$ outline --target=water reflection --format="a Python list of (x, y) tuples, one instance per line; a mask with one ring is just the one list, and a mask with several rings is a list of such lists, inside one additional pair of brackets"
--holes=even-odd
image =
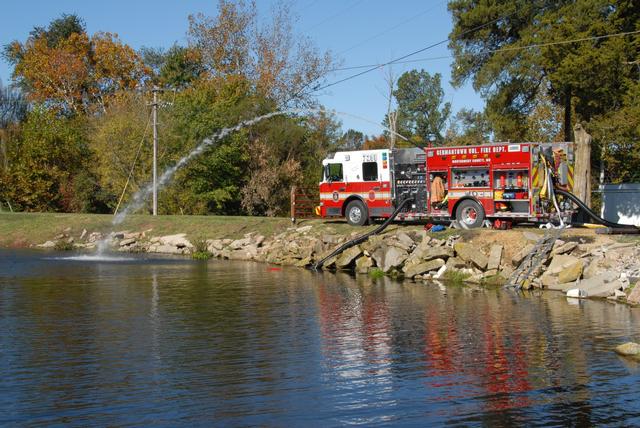
[(0, 409), (0, 424), (50, 425), (71, 422), (78, 425), (160, 424), (165, 425), (373, 425), (386, 423), (476, 425), (549, 424), (637, 424), (640, 412), (637, 364), (616, 357), (610, 350), (615, 343), (640, 339), (638, 310), (605, 302), (586, 302), (572, 306), (559, 294), (516, 295), (497, 290), (447, 287), (372, 279), (341, 274), (317, 274), (296, 269), (274, 271), (261, 264), (221, 262), (200, 263), (181, 259), (137, 259), (124, 264), (45, 260), (36, 253), (0, 253), (0, 353)]

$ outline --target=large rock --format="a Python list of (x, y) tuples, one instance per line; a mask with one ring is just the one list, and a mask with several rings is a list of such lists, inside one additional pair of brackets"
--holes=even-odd
[(179, 248), (192, 248), (193, 246), (186, 238), (185, 232), (180, 234), (170, 235), (159, 237), (158, 239), (161, 244), (167, 246), (171, 246)]
[(56, 244), (54, 241), (47, 241), (42, 244), (39, 244), (38, 247), (43, 248), (54, 248)]
[(636, 284), (627, 298), (627, 302), (635, 305), (640, 304), (640, 284), (636, 282)]
[(579, 287), (587, 292), (590, 297), (607, 297), (614, 294), (614, 290), (621, 288), (622, 284), (618, 281), (619, 273), (614, 271), (607, 271), (588, 279), (584, 280), (579, 283)]
[(415, 244), (414, 240), (405, 233), (404, 232), (400, 232), (396, 235), (396, 239), (405, 246), (409, 248), (412, 248)]
[(588, 297), (588, 293), (584, 290), (579, 288), (572, 288), (568, 290), (567, 289), (566, 295), (567, 297), (572, 298), (586, 298)]
[(445, 260), (449, 258), (454, 256), (454, 251), (451, 247), (443, 246), (433, 247), (426, 250), (422, 256), (423, 261), (427, 261), (437, 259), (443, 259)]
[(585, 268), (583, 272), (583, 278), (588, 279), (597, 275), (601, 273), (606, 270), (604, 265), (606, 264), (603, 257), (601, 256), (599, 257), (594, 257), (591, 261)]
[(491, 247), (487, 265), (487, 270), (498, 270), (500, 266), (502, 258), (503, 246), (498, 244), (495, 244)]
[(451, 257), (447, 259), (446, 264), (447, 268), (450, 269), (458, 269), (465, 268), (467, 263), (463, 260), (457, 257)]
[(119, 246), (122, 247), (130, 246), (136, 242), (136, 238), (125, 238), (119, 242)]
[(356, 273), (362, 273), (360, 274), (368, 273), (371, 268), (373, 267), (374, 263), (371, 257), (364, 256), (359, 258), (356, 261), (356, 267), (355, 269)]
[(173, 245), (159, 244), (153, 244), (149, 246), (148, 252), (152, 253), (173, 254), (186, 254), (185, 248), (179, 248)]
[(245, 246), (249, 245), (251, 242), (251, 237), (246, 237), (244, 238), (235, 240), (231, 242), (227, 247), (231, 250), (238, 250)]
[(342, 235), (332, 235), (326, 234), (322, 236), (322, 241), (326, 244), (328, 244), (335, 245), (340, 243), (342, 239)]
[(584, 265), (581, 259), (571, 264), (561, 271), (558, 275), (558, 283), (567, 283), (575, 281), (581, 277)]
[(578, 243), (576, 242), (567, 242), (562, 245), (558, 246), (558, 247), (553, 249), (552, 254), (553, 255), (559, 255), (569, 253), (578, 247)]
[(224, 247), (222, 240), (218, 239), (214, 239), (212, 240), (207, 240), (207, 242), (208, 250), (213, 253), (215, 251), (219, 251), (223, 249)]
[(363, 250), (364, 251), (370, 253), (370, 254), (375, 252), (380, 246), (386, 245), (383, 240), (381, 236), (377, 235), (375, 235), (370, 237), (369, 236), (368, 240), (361, 244), (360, 245)]
[(331, 257), (325, 261), (322, 267), (324, 269), (330, 269), (334, 267), (335, 267), (335, 263), (337, 259), (337, 256), (332, 256), (334, 257)]
[(90, 243), (99, 241), (103, 239), (103, 235), (99, 232), (92, 232), (91, 234), (90, 232), (88, 239), (87, 239)]
[(632, 342), (628, 342), (623, 344), (619, 345), (613, 350), (620, 355), (629, 357), (633, 357), (640, 360), (640, 344)]
[(518, 267), (530, 252), (535, 248), (535, 244), (530, 244), (526, 246), (520, 251), (520, 252), (513, 256), (512, 261), (512, 265)]
[[(382, 270), (386, 273), (392, 270), (392, 269), (400, 267), (408, 257), (408, 253), (400, 248), (393, 246), (387, 248), (384, 254), (381, 266)], [(378, 262), (377, 258), (376, 260), (377, 264)]]
[(407, 263), (415, 263), (417, 264), (422, 262), (436, 259), (440, 258), (446, 260), (454, 255), (454, 252), (452, 248), (443, 246), (433, 247), (426, 245), (421, 244), (412, 252)]
[(454, 244), (454, 249), (458, 257), (467, 262), (472, 264), (480, 269), (484, 270), (487, 268), (488, 260), (486, 256), (479, 251), (477, 247), (467, 243), (459, 243)]
[[(235, 250), (231, 250), (225, 253), (225, 257), (231, 260), (251, 260), (257, 253), (253, 253), (252, 251), (248, 250), (248, 246), (240, 249)], [(290, 261), (282, 264), (293, 264), (295, 261)], [(299, 259), (295, 259), (296, 262)]]
[(384, 257), (387, 251), (388, 247), (386, 244), (382, 243), (377, 243), (374, 249), (370, 251), (371, 256), (375, 262), (376, 266), (382, 268), (382, 267), (384, 263)]
[(344, 269), (350, 266), (354, 261), (358, 257), (362, 254), (362, 249), (356, 245), (356, 246), (349, 248), (343, 252), (337, 259), (335, 264), (338, 269)]
[(403, 270), (405, 274), (405, 276), (411, 278), (417, 275), (436, 270), (443, 266), (446, 262), (442, 259), (436, 259), (417, 264), (412, 265)]
[(143, 232), (132, 232), (130, 233), (124, 233), (123, 238), (125, 240), (133, 239), (135, 240), (139, 239), (143, 236)]
[[(556, 255), (551, 261), (551, 262), (545, 273), (540, 277), (541, 285), (547, 288), (553, 288), (561, 284), (574, 281), (579, 278), (584, 267), (584, 261), (576, 257), (568, 255)], [(560, 276), (561, 272), (563, 275), (561, 279)], [(562, 273), (566, 270), (566, 273)]]

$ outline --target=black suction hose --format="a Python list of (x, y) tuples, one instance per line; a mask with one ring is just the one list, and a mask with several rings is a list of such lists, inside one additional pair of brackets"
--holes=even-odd
[(615, 228), (624, 228), (637, 227), (635, 226), (625, 225), (608, 221), (604, 219), (599, 216), (582, 202), (580, 199), (571, 193), (561, 189), (556, 188), (555, 191), (556, 194), (561, 195), (569, 199), (577, 205), (581, 209), (587, 213), (590, 217), (598, 223), (608, 227)]
[(387, 219), (378, 227), (372, 231), (357, 237), (347, 242), (339, 247), (326, 257), (316, 263), (312, 268), (316, 270), (321, 268), (327, 260), (341, 253), (347, 249), (367, 240), (371, 236), (375, 235), (383, 231), (395, 218), (406, 205), (414, 200), (413, 198), (408, 198), (403, 201), (397, 209), (393, 212), (391, 216)]

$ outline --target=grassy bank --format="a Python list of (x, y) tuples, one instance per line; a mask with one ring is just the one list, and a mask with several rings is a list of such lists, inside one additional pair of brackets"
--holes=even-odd
[(85, 228), (89, 232), (99, 232), (106, 233), (116, 230), (143, 231), (152, 229), (151, 234), (155, 236), (184, 233), (191, 237), (224, 238), (234, 238), (239, 237), (248, 232), (254, 231), (264, 234), (271, 234), (291, 226), (289, 218), (239, 217), (197, 216), (163, 216), (135, 215), (129, 216), (121, 225), (112, 226), (113, 215), (39, 213), (0, 213), (0, 245), (7, 247), (26, 247), (52, 239), (57, 235), (70, 228), (69, 235), (78, 237)]
[[(113, 215), (42, 213), (12, 213), (0, 212), (0, 246), (14, 248), (27, 247), (45, 242), (64, 232), (77, 239), (85, 228), (88, 233), (95, 232), (108, 233), (112, 231), (149, 231), (148, 236), (160, 236), (181, 233), (186, 233), (189, 239), (213, 239), (228, 238), (236, 239), (251, 231), (269, 237), (284, 231), (292, 226), (290, 219), (240, 216), (170, 216), (130, 215), (120, 226), (112, 226)], [(502, 243), (509, 256), (524, 245), (522, 231), (543, 235), (542, 229), (518, 228), (513, 230), (501, 231), (484, 229), (468, 230), (457, 230), (449, 229), (429, 235), (442, 239), (452, 234), (461, 234), (464, 241), (474, 241), (487, 251), (492, 243)], [(343, 220), (321, 220), (316, 219), (298, 221), (297, 227), (312, 225), (315, 234), (337, 234), (348, 235), (365, 233), (377, 226), (359, 227), (351, 227)], [(594, 231), (589, 229), (569, 229), (563, 233), (566, 239), (579, 240), (590, 243), (602, 240), (619, 240), (625, 242), (638, 242), (638, 235), (625, 237), (596, 235)], [(387, 232), (400, 228), (407, 230), (416, 230), (424, 228), (422, 224), (393, 224), (387, 228)]]
[[(42, 243), (70, 229), (69, 235), (78, 238), (85, 228), (88, 233), (95, 232), (107, 233), (111, 231), (146, 231), (151, 229), (150, 236), (159, 236), (180, 233), (186, 233), (189, 238), (205, 238), (209, 239), (226, 238), (239, 238), (249, 232), (255, 232), (267, 236), (274, 235), (292, 226), (289, 218), (246, 217), (242, 216), (169, 216), (131, 215), (120, 225), (112, 226), (113, 215), (42, 213), (0, 213), (0, 246), (5, 247), (20, 248)], [(342, 233), (363, 232), (369, 228), (354, 228), (341, 221), (325, 222), (318, 220), (304, 220), (297, 223), (297, 226), (312, 225), (325, 227), (327, 232)]]

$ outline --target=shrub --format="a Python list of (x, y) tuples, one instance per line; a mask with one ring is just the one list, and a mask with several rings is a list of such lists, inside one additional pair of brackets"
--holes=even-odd
[(384, 272), (379, 268), (374, 268), (369, 271), (369, 276), (374, 279), (377, 279), (385, 276)]
[(59, 240), (55, 242), (54, 250), (59, 251), (70, 251), (74, 249), (74, 247), (73, 243), (66, 240)]
[(471, 276), (469, 273), (463, 272), (459, 270), (453, 269), (449, 269), (444, 272), (443, 279), (446, 281), (455, 285), (463, 285), (466, 280)]
[(200, 260), (207, 260), (214, 255), (208, 251), (208, 246), (205, 238), (197, 238), (192, 241), (193, 247), (191, 255), (193, 259)]

